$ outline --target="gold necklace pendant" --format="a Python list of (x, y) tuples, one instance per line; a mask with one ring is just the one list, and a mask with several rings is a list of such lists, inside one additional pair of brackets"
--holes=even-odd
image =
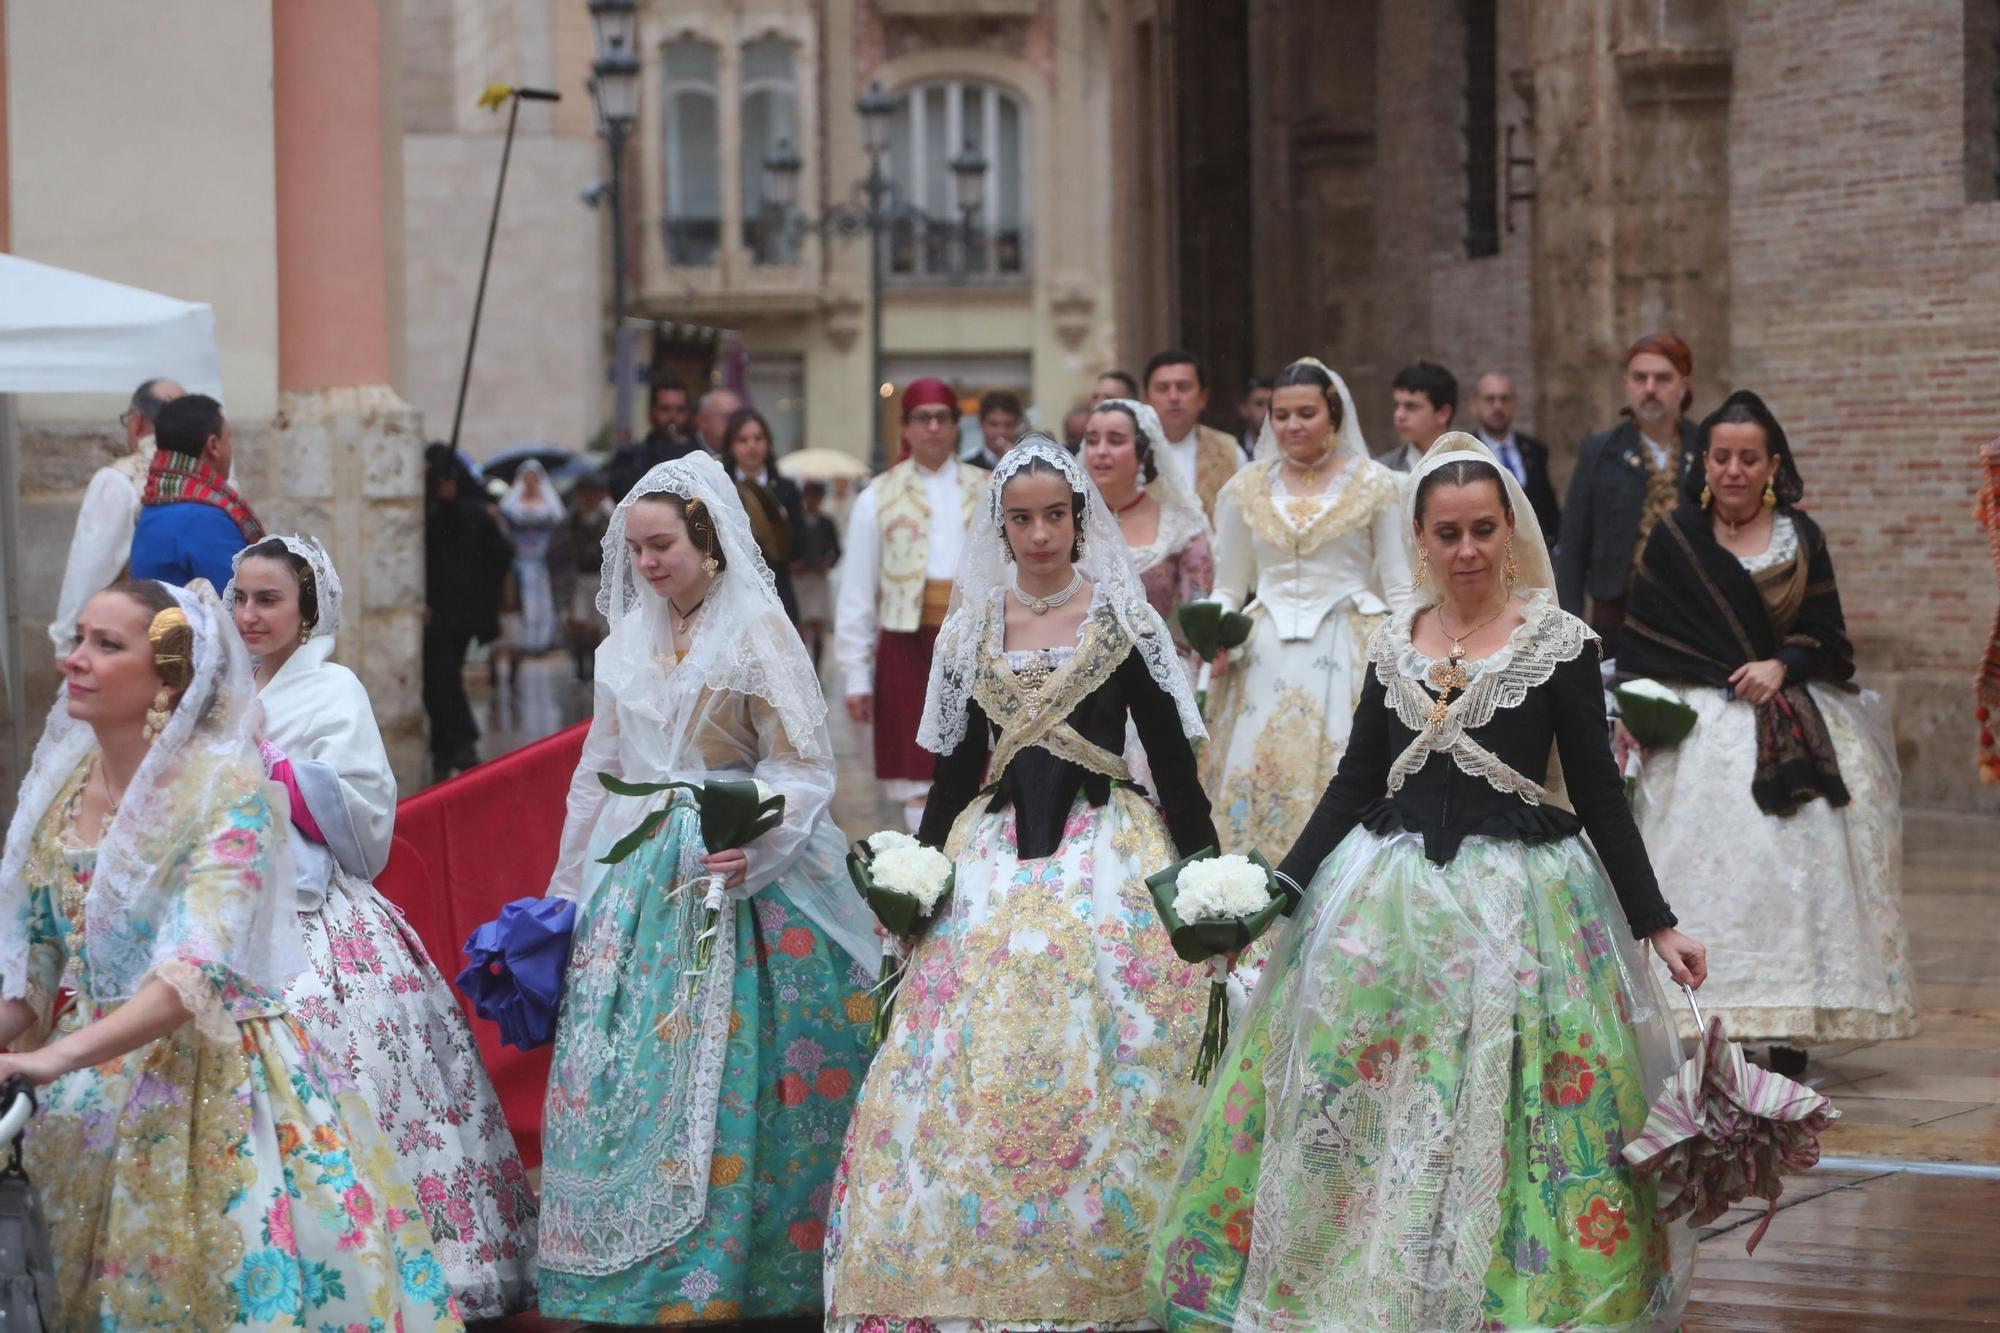
[(1453, 691), (1462, 691), (1470, 681), (1469, 672), (1464, 663), (1465, 650), (1461, 641), (1453, 640), (1447, 660), (1434, 663), (1428, 673), (1429, 683), (1440, 692), (1430, 708), (1428, 719), (1430, 726), (1440, 726), (1447, 716)]

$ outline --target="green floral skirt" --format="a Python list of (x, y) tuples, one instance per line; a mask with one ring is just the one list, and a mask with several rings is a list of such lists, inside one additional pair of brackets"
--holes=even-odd
[[(868, 1058), (874, 977), (848, 957), (774, 885), (732, 904), (735, 954), (705, 1199), (697, 1225), (670, 1244), (611, 1272), (560, 1271), (542, 1262), (538, 1302), (543, 1316), (627, 1325), (685, 1324), (816, 1316), (821, 1309), (822, 1246), (832, 1177)], [(558, 1194), (616, 1183), (649, 1143), (671, 1142), (666, 1124), (687, 1111), (664, 1094), (685, 1084), (685, 1019), (676, 1015), (682, 974), (677, 966), (688, 896), (667, 894), (700, 849), (693, 816), (677, 812), (653, 840), (610, 873), (578, 916), (556, 1046), (545, 1135), (544, 1218), (563, 1211)], [(566, 1071), (589, 1070), (568, 1083)]]
[(1665, 1329), (1677, 1325), (1691, 1279), (1692, 1232), (1656, 1221), (1652, 1186), (1631, 1174), (1620, 1154), (1679, 1055), (1665, 1003), (1594, 860), (1579, 838), (1539, 845), (1475, 837), (1444, 867), (1425, 859), (1420, 838), (1355, 830), (1320, 867), (1292, 924), (1275, 941), (1273, 959), (1212, 1086), (1148, 1267), (1153, 1311), (1167, 1329)]

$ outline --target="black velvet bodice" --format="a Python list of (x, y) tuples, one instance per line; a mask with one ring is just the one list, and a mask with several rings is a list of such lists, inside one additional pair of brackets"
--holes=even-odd
[[(1169, 834), (1183, 857), (1217, 843), (1208, 799), (1199, 782), (1192, 748), (1183, 733), (1175, 702), (1152, 677), (1138, 651), (1132, 650), (1104, 682), (1082, 698), (1066, 719), (1071, 727), (1089, 742), (1116, 756), (1124, 750), (1128, 714), (1146, 753)], [(1064, 824), (1080, 791), (1094, 808), (1109, 800), (1111, 779), (1032, 745), (1018, 754), (1001, 773), (993, 775), (988, 811), (1013, 806), (1017, 820), (1017, 852), (1024, 860), (1052, 855), (1060, 845)], [(958, 814), (980, 794), (996, 729), (976, 700), (970, 700), (964, 738), (950, 753), (939, 757), (918, 838), (941, 849)]]
[(1451, 861), (1465, 838), (1477, 835), (1542, 843), (1588, 832), (1636, 938), (1677, 923), (1660, 891), (1610, 752), (1597, 645), (1593, 639), (1573, 660), (1557, 663), (1547, 681), (1528, 689), (1520, 705), (1498, 708), (1485, 725), (1469, 730), (1469, 737), (1525, 777), (1546, 784), (1552, 743), (1560, 759), (1573, 814), (1549, 803), (1537, 805), (1463, 770), (1451, 754), (1437, 750), (1391, 794), (1387, 789), (1391, 766), (1418, 735), (1401, 721), (1372, 662), (1355, 714), (1348, 748), (1322, 799), (1279, 869), (1303, 886), (1357, 823), (1381, 834), (1402, 830), (1421, 834), (1427, 858), (1440, 866)]

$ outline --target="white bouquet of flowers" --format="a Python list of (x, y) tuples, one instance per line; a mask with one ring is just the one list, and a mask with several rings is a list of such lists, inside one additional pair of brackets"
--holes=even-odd
[(873, 1038), (878, 1046), (886, 1037), (896, 995), (905, 969), (909, 942), (923, 922), (933, 917), (954, 883), (951, 859), (905, 832), (886, 830), (870, 835), (848, 856), (849, 875), (885, 930), (895, 942), (877, 987), (881, 994), (874, 1023)]
[[(1241, 951), (1268, 929), (1290, 904), (1288, 896), (1272, 892), (1273, 872), (1259, 855), (1215, 855), (1210, 848), (1148, 877), (1147, 884), (1177, 955), (1188, 963), (1205, 962)], [(1192, 1077), (1205, 1085), (1229, 1040), (1226, 982), (1211, 961), (1211, 989), (1208, 1016)]]

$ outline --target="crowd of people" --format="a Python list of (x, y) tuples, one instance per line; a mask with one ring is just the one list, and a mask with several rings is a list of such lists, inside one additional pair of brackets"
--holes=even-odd
[[(655, 386), (651, 433), (565, 497), (530, 463), (496, 506), (465, 458), (428, 449), (424, 691), (441, 768), (477, 762), (463, 670), (470, 642), (570, 648), (594, 700), (550, 878), (493, 888), (572, 913), (545, 1105), (540, 1188), (531, 1187), (452, 989), (373, 881), (387, 860), (396, 791), (365, 686), (334, 660), (342, 579), (313, 536), (267, 536), (230, 484), (230, 431), (215, 401), (151, 380), (132, 396), (125, 458), (91, 481), (52, 630), (64, 683), (21, 790), (0, 867), (0, 1072), (40, 1088), (26, 1159), (47, 1197), (65, 1327), (443, 1328), (524, 1308), (599, 1325), (667, 1325), (814, 1317), (842, 1333), (970, 1333), (998, 1329), (1673, 1329), (1689, 1296), (1694, 1240), (1620, 1155), (1693, 1031), (1668, 985), (1690, 986), (1773, 1066), (1797, 1071), (1815, 1042), (1909, 1034), (1916, 1021), (1900, 911), (1898, 769), (1878, 699), (1857, 689), (1827, 537), (1803, 509), (1805, 463), (1767, 403), (1740, 390), (1696, 424), (1692, 354), (1673, 334), (1648, 335), (1624, 359), (1625, 418), (1583, 442), (1559, 505), (1547, 446), (1518, 429), (1513, 381), (1483, 373), (1460, 431), (1457, 377), (1423, 360), (1393, 377), (1394, 447), (1372, 453), (1342, 376), (1308, 356), (1245, 388), (1240, 436), (1204, 425), (1210, 389), (1199, 358), (1178, 349), (1103, 377), (1057, 438), (1028, 429), (1017, 397), (988, 394), (969, 448), (952, 386), (918, 378), (900, 394), (902, 457), (855, 497), (844, 531), (776, 465), (769, 421), (731, 393)], [(840, 828), (823, 647), (842, 709), (872, 736), (873, 778), (916, 840), (950, 860), (950, 891), (910, 940), (889, 941), (850, 877), (849, 846), (879, 830)], [(1257, 855), (1286, 901), (1286, 923), (1242, 955), (1189, 964), (1173, 950), (1146, 880), (1205, 851)], [(737, 778), (784, 799), (775, 823), (738, 846), (717, 845), (696, 787)], [(1646, 744), (1615, 713), (1608, 684), (1652, 680), (1696, 719), (1678, 745)], [(1206, 1085), (1191, 1079), (1212, 978), (1227, 978), (1235, 1035)], [(1227, 647), (1189, 631), (1207, 619), (1248, 625)], [(885, 952), (904, 978), (883, 1015)]]

